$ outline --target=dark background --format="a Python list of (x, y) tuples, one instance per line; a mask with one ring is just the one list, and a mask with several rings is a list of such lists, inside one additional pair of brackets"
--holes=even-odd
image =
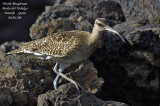
[[(29, 36), (29, 29), (33, 23), (35, 23), (36, 20), (41, 13), (45, 10), (45, 6), (48, 5), (52, 5), (54, 3), (53, 0), (1, 0), (0, 3), (0, 44), (1, 44), (7, 41), (13, 41), (11, 40), (22, 41), (28, 41), (32, 39)], [(7, 15), (4, 15), (2, 8), (3, 5), (1, 4), (4, 2), (15, 2), (19, 3), (20, 2), (27, 3), (28, 10), (26, 11), (26, 15), (22, 15), (22, 19), (20, 20), (9, 20)]]

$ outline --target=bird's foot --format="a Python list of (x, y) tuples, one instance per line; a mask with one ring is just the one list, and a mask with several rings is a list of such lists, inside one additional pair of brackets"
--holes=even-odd
[[(71, 83), (74, 84), (80, 94), (80, 89), (84, 92), (85, 94), (87, 91), (80, 84), (73, 80)], [(57, 88), (57, 78), (55, 78), (55, 80), (53, 81), (54, 89), (57, 90), (58, 88)], [(80, 89), (79, 88), (80, 88)]]
[(57, 62), (54, 68), (53, 69), (53, 70), (57, 75), (54, 81), (53, 82), (54, 88), (57, 89), (57, 83), (59, 80), (59, 78), (60, 76), (67, 80), (75, 85), (79, 93), (80, 93), (79, 87), (83, 92), (86, 92), (82, 86), (80, 84), (73, 80), (68, 77), (62, 73), (65, 68), (71, 64), (60, 64), (59, 70), (57, 69), (59, 62)]
[(74, 82), (70, 82), (74, 84), (80, 94), (80, 92), (79, 87), (85, 94), (87, 92), (80, 84), (75, 81), (72, 81)]

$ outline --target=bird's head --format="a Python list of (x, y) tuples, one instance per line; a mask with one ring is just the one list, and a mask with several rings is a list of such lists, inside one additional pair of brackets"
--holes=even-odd
[(94, 28), (99, 31), (101, 31), (105, 30), (106, 22), (107, 21), (103, 18), (99, 18), (95, 20)]
[(98, 31), (102, 31), (106, 30), (115, 34), (119, 36), (122, 40), (122, 41), (126, 43), (125, 41), (119, 33), (107, 25), (106, 24), (106, 20), (103, 18), (99, 18), (95, 20), (94, 28)]

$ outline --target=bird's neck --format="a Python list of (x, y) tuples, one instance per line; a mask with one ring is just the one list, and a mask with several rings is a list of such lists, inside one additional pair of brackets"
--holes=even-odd
[(90, 39), (88, 40), (90, 40), (90, 44), (99, 45), (101, 43), (102, 39), (102, 34), (101, 36), (102, 33), (103, 32), (97, 29), (99, 28), (95, 27), (94, 27), (92, 32), (91, 35)]

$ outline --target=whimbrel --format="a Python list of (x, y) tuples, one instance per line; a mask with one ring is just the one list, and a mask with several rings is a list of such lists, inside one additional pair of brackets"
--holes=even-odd
[(83, 89), (80, 84), (66, 76), (62, 73), (65, 69), (66, 68), (70, 66), (71, 64), (80, 62), (84, 61), (89, 58), (94, 51), (98, 48), (99, 48), (102, 42), (102, 31), (105, 30), (109, 31), (116, 34), (117, 35), (119, 35), (124, 42), (125, 42), (123, 38), (118, 34), (118, 32), (108, 26), (106, 26), (106, 20), (103, 18), (99, 18), (95, 20), (94, 27), (92, 33), (91, 33), (84, 31), (80, 31), (76, 30), (63, 32), (55, 33), (51, 35), (49, 35), (41, 39), (36, 40), (24, 43), (20, 48), (12, 51), (6, 54), (31, 53), (29, 54), (33, 54), (39, 57), (42, 57), (46, 59), (52, 59), (57, 62), (56, 63), (53, 69), (53, 70), (57, 75), (53, 82), (54, 88), (57, 89), (57, 83), (59, 80), (60, 76), (71, 82), (71, 83), (75, 84), (76, 88), (79, 90), (80, 87), (83, 91)]

